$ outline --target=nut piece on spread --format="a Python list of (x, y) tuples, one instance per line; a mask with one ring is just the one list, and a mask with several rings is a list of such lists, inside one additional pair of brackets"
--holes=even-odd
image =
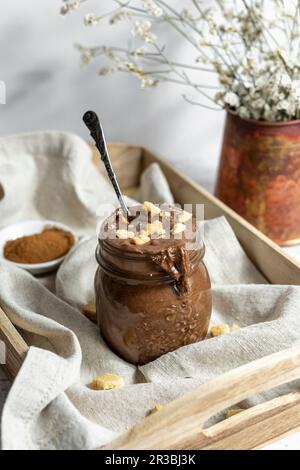
[(159, 207), (148, 201), (145, 201), (143, 204), (144, 209), (148, 212), (155, 215), (159, 215), (161, 213), (161, 209)]
[(228, 410), (226, 414), (226, 417), (227, 419), (231, 417), (244, 411), (246, 410), (242, 409), (230, 409), (232, 410)]
[(147, 231), (149, 235), (155, 235), (153, 234), (162, 235), (165, 233), (162, 222), (158, 220), (156, 220), (152, 223), (147, 225)]
[(182, 223), (177, 223), (174, 228), (173, 231), (174, 236), (176, 234), (182, 233), (186, 229), (186, 225)]
[(104, 375), (98, 376), (94, 378), (91, 384), (91, 387), (95, 390), (107, 390), (119, 388), (124, 386), (124, 379), (120, 376), (115, 374), (109, 373), (105, 373)]
[(179, 215), (178, 218), (179, 222), (184, 223), (191, 219), (192, 218), (192, 214), (186, 211), (182, 210)]
[(231, 328), (231, 331), (234, 332), (235, 332), (239, 331), (240, 327), (236, 324), (234, 323)]
[(97, 323), (96, 307), (95, 304), (87, 304), (82, 307), (82, 313), (91, 321), (95, 323)]
[(140, 236), (132, 238), (130, 241), (131, 241), (131, 243), (138, 245), (142, 245), (147, 243), (151, 240), (150, 239), (147, 234), (143, 232)]
[(149, 413), (150, 415), (160, 411), (164, 408), (163, 407), (161, 404), (156, 404), (150, 411)]
[(215, 326), (211, 328), (210, 333), (212, 337), (214, 337), (229, 333), (230, 333), (230, 329), (228, 325), (226, 324), (218, 324), (220, 325), (215, 325)]
[(127, 239), (135, 237), (133, 232), (122, 229), (120, 229), (116, 231), (116, 233), (117, 237), (121, 239)]

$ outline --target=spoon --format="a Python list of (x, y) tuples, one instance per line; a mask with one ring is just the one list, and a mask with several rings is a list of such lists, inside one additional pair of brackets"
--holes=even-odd
[(118, 183), (117, 178), (113, 170), (109, 156), (105, 139), (103, 131), (101, 124), (97, 115), (94, 111), (88, 111), (83, 115), (83, 120), (90, 132), (90, 133), (94, 140), (97, 148), (100, 154), (102, 160), (104, 164), (109, 178), (112, 184), (118, 199), (123, 212), (127, 219), (130, 219), (130, 214), (129, 209), (121, 192), (120, 187)]

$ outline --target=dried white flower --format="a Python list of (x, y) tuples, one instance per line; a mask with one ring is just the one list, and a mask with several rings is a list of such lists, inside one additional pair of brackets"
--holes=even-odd
[(291, 88), (292, 84), (292, 81), (290, 76), (286, 73), (283, 74), (278, 76), (278, 81), (280, 86), (283, 88), (287, 89), (287, 90)]
[(138, 36), (145, 40), (146, 42), (150, 43), (154, 43), (156, 39), (156, 37), (151, 31), (151, 27), (152, 25), (150, 21), (146, 20), (144, 21), (136, 21), (131, 31), (133, 36)]
[(116, 67), (103, 67), (99, 70), (98, 74), (101, 76), (105, 76), (110, 74), (118, 70), (117, 69)]
[(250, 118), (250, 113), (248, 109), (244, 106), (241, 106), (239, 109), (239, 114), (242, 118), (246, 119)]
[[(96, 56), (101, 55), (106, 59), (113, 62), (112, 67), (104, 65), (100, 70), (101, 76), (116, 70), (131, 72), (141, 81), (142, 88), (152, 88), (162, 81), (168, 81), (188, 85), (200, 96), (201, 104), (216, 106), (220, 108), (230, 107), (243, 118), (280, 121), (300, 118), (300, 0), (218, 0), (209, 5), (199, 0), (189, 0), (191, 7), (179, 7), (160, 0), (116, 0), (117, 7), (112, 12), (104, 11), (102, 16), (86, 15), (83, 22), (88, 25), (96, 24), (107, 16), (111, 24), (124, 20), (130, 20), (132, 37), (148, 42), (147, 49), (140, 47), (133, 38), (128, 46), (112, 47), (80, 48), (83, 66), (89, 64)], [(195, 56), (191, 63), (167, 57), (168, 49), (167, 44), (161, 44), (151, 29), (157, 24), (163, 24), (172, 29), (195, 48)], [(65, 14), (79, 7), (81, 0), (64, 0), (61, 12)], [(215, 92), (216, 80), (204, 84), (200, 76), (202, 71), (215, 73), (218, 80), (219, 90)], [(189, 101), (197, 103), (198, 99)]]
[(65, 15), (71, 11), (76, 9), (80, 6), (81, 0), (64, 0), (63, 3), (62, 8), (61, 6), (60, 13), (63, 15)]
[(196, 22), (196, 18), (195, 17), (192, 13), (191, 11), (186, 8), (183, 8), (180, 15), (183, 21), (186, 20), (187, 20), (192, 23), (194, 23)]
[(139, 47), (141, 48), (138, 48), (132, 51), (131, 54), (135, 56), (142, 56), (146, 53), (146, 49), (143, 47)]
[(258, 110), (263, 109), (264, 105), (265, 105), (265, 101), (262, 97), (258, 97), (257, 99), (252, 101), (252, 107), (254, 110)]
[(229, 106), (233, 108), (237, 108), (239, 106), (240, 102), (238, 95), (232, 92), (227, 92), (224, 97), (224, 102)]
[(97, 17), (93, 14), (86, 14), (84, 18), (84, 24), (88, 26), (94, 26), (98, 24), (101, 18), (99, 17)]
[(276, 106), (277, 109), (283, 111), (287, 111), (289, 108), (289, 102), (287, 100), (283, 100), (279, 102), (278, 102)]
[(128, 11), (119, 11), (111, 16), (109, 21), (111, 25), (112, 24), (115, 24), (121, 21), (126, 19), (130, 19), (132, 16), (132, 12)]
[(266, 87), (269, 81), (269, 77), (266, 75), (261, 75), (256, 78), (255, 79), (255, 85), (258, 90)]
[(135, 74), (139, 75), (140, 76), (144, 74), (144, 69), (141, 67), (139, 67), (132, 63), (127, 62), (127, 63), (124, 64), (127, 69)]
[(148, 14), (155, 17), (161, 17), (163, 14), (163, 9), (156, 4), (154, 0), (143, 0), (142, 3), (143, 6)]
[(75, 45), (76, 48), (80, 51), (81, 55), (81, 67), (85, 67), (89, 65), (95, 57), (96, 54), (98, 50), (98, 48), (91, 48), (78, 45)]
[(155, 80), (149, 77), (150, 78), (142, 78), (141, 81), (141, 88), (144, 89), (151, 88), (155, 87), (158, 83), (158, 80)]

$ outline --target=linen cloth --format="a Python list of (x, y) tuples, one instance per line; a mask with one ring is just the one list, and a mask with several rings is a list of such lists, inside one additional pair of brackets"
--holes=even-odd
[[(224, 372), (261, 357), (297, 344), (300, 339), (299, 286), (270, 286), (246, 256), (224, 217), (205, 222), (204, 233), (206, 248), (205, 260), (213, 284), (213, 307), (212, 324), (223, 322), (230, 324), (236, 323), (241, 327), (239, 331), (183, 347), (141, 367), (134, 366), (121, 359), (111, 351), (100, 336), (97, 327), (81, 314), (82, 304), (94, 302), (93, 281), (96, 265), (94, 254), (96, 244), (95, 227), (99, 221), (96, 214), (99, 204), (115, 201), (113, 191), (95, 170), (90, 159), (90, 149), (80, 138), (71, 135), (53, 132), (0, 139), (0, 182), (3, 188), (4, 197), (0, 202), (1, 225), (27, 218), (51, 218), (67, 223), (82, 233), (88, 234), (72, 249), (59, 269), (56, 278), (55, 294), (46, 288), (38, 279), (6, 262), (0, 263), (0, 304), (31, 346), (21, 369), (11, 389), (4, 407), (2, 419), (2, 448), (7, 449), (92, 449), (103, 445), (147, 415), (156, 403), (164, 404)], [(109, 371), (121, 375), (125, 381), (125, 387), (108, 391), (95, 391), (88, 388), (93, 377)], [(243, 404), (246, 406), (274, 396), (291, 387), (285, 386), (253, 398)], [(171, 197), (165, 178), (160, 174), (160, 201)], [(144, 181), (144, 194), (153, 189), (152, 175), (160, 171), (156, 166)], [(29, 170), (24, 179), (24, 169), (28, 166)], [(43, 184), (39, 181), (44, 174)]]

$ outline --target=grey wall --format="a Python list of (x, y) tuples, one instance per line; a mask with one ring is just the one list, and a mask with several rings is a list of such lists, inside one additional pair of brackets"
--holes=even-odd
[[(97, 70), (101, 64), (84, 70), (79, 67), (79, 54), (73, 47), (74, 41), (89, 44), (117, 44), (127, 39), (113, 27), (108, 27), (102, 24), (90, 29), (83, 25), (81, 12), (97, 11), (101, 5), (108, 6), (112, 3), (108, 0), (96, 0), (87, 2), (82, 9), (65, 17), (59, 16), (60, 0), (0, 0), (0, 80), (6, 81), (7, 91), (7, 105), (0, 105), (0, 135), (38, 130), (57, 129), (72, 131), (86, 138), (87, 134), (80, 119), (86, 108), (93, 108), (99, 112), (104, 123), (108, 140), (119, 141), (148, 145), (210, 189), (213, 187), (218, 156), (223, 122), (223, 112), (208, 111), (185, 103), (179, 94), (183, 92), (175, 85), (165, 84), (157, 89), (144, 91), (140, 89), (139, 82), (133, 77), (122, 74), (102, 78), (97, 76)], [(181, 40), (172, 38), (172, 48), (177, 50), (176, 54), (182, 61), (189, 53)]]

